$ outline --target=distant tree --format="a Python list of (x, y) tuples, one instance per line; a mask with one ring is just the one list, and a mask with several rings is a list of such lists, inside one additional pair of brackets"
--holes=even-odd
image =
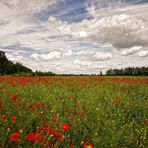
[(128, 68), (120, 69), (111, 69), (106, 71), (106, 75), (113, 76), (123, 75), (130, 76), (130, 75), (133, 76), (131, 75), (136, 76), (143, 76), (141, 75), (146, 76), (148, 76), (148, 67), (140, 67), (142, 68), (138, 67), (126, 67)]
[(45, 72), (37, 71), (33, 74), (36, 76), (56, 76), (56, 74), (52, 72), (48, 71), (50, 72)]
[(14, 64), (13, 62), (8, 60), (5, 54), (5, 52), (1, 51), (0, 52), (0, 75), (4, 75), (19, 74), (17, 73), (22, 74), (24, 75), (28, 73), (33, 73), (32, 70), (26, 67), (19, 63)]
[(100, 76), (104, 75), (103, 74), (101, 70), (100, 72)]

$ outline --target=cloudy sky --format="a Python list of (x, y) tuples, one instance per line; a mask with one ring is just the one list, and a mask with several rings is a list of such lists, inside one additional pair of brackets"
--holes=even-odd
[(121, 68), (129, 66), (148, 66), (148, 0), (0, 0), (0, 50), (5, 51), (8, 58), (15, 62), (19, 62), (28, 67), (34, 70), (49, 71), (60, 73), (99, 73), (101, 69), (103, 71), (112, 68)]

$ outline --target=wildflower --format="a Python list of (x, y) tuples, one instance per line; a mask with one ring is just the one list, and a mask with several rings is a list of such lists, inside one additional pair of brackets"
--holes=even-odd
[(145, 124), (148, 124), (148, 120), (145, 120)]
[(66, 131), (70, 130), (70, 124), (66, 123), (64, 124), (62, 124), (62, 128), (65, 132)]
[(72, 145), (70, 146), (68, 147), (70, 148), (74, 148), (74, 146)]
[(77, 107), (81, 107), (81, 104), (77, 103), (76, 104)]
[(4, 114), (3, 116), (2, 114), (2, 119), (5, 120), (9, 119), (8, 118), (8, 115)]
[(69, 102), (72, 98), (70, 97), (68, 97)]
[(57, 114), (53, 114), (52, 117), (54, 119), (58, 118), (58, 115)]
[(53, 129), (54, 128), (46, 128), (46, 132), (47, 132), (49, 136), (53, 136), (55, 132)]
[(28, 109), (31, 111), (33, 111), (35, 109), (32, 107)]
[(43, 118), (44, 114), (39, 114), (39, 118)]
[(19, 98), (15, 95), (11, 97), (11, 100), (18, 100)]
[(16, 102), (15, 101), (14, 106), (18, 106), (22, 104), (20, 102)]
[(49, 122), (43, 121), (42, 124), (43, 127), (49, 127), (50, 126)]
[(25, 139), (30, 141), (34, 142), (38, 141), (36, 142), (41, 142), (43, 138), (41, 134), (40, 136), (38, 133), (31, 133), (27, 135), (26, 134)]
[(65, 136), (59, 131), (56, 131), (54, 135), (57, 137), (62, 138)]
[(16, 142), (20, 141), (20, 133), (16, 132), (15, 132), (11, 135), (10, 136), (10, 141), (12, 142)]
[(6, 108), (5, 107), (4, 105), (1, 101), (0, 103), (0, 109)]
[(72, 114), (76, 113), (75, 112), (75, 110), (72, 109), (68, 111), (71, 113)]
[(83, 148), (93, 148), (93, 144), (91, 142), (87, 141), (85, 142), (84, 143)]
[(78, 96), (75, 96), (75, 99), (78, 99)]
[(39, 109), (39, 111), (42, 107), (41, 103), (37, 103), (32, 106), (34, 109)]
[(22, 133), (23, 133), (23, 129), (20, 129), (19, 132)]
[(123, 102), (119, 99), (117, 98), (113, 98), (115, 99), (112, 99), (112, 104), (117, 105), (121, 105), (122, 103)]
[(60, 123), (59, 122), (57, 119), (54, 123), (54, 126), (56, 126)]
[(72, 121), (73, 121), (77, 118), (75, 116), (71, 116), (70, 119)]
[(13, 117), (11, 120), (12, 123), (16, 123), (17, 119), (16, 117)]
[(37, 129), (38, 132), (44, 131), (45, 129), (45, 128), (38, 126)]
[(6, 94), (9, 95), (12, 93), (9, 91), (7, 91)]

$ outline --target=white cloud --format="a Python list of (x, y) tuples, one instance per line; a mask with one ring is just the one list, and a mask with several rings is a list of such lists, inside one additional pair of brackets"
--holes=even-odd
[(78, 59), (74, 60), (74, 64), (82, 66), (91, 66), (91, 63), (90, 62), (78, 60), (76, 60)]
[(148, 51), (144, 50), (142, 50), (138, 52), (137, 55), (141, 57), (147, 57), (148, 55)]
[(112, 58), (112, 54), (110, 53), (100, 53), (102, 52), (94, 54), (91, 58), (93, 61), (103, 61), (108, 60)]
[(56, 66), (62, 66), (64, 64), (60, 63), (57, 63)]
[(81, 51), (75, 54), (78, 55), (79, 55), (86, 58), (87, 60), (96, 61), (101, 61), (110, 60), (112, 58), (112, 54), (110, 53), (102, 52), (88, 51)]
[[(101, 19), (95, 19), (88, 21), (84, 21), (79, 24), (76, 25), (75, 28), (74, 34), (78, 35), (79, 34), (79, 38), (91, 40), (90, 41), (96, 42), (99, 44), (110, 44), (117, 50), (126, 50), (120, 53), (123, 53), (121, 54), (128, 55), (128, 51), (130, 53), (132, 53), (131, 50), (135, 49), (136, 45), (138, 47), (144, 47), (148, 46), (148, 29), (146, 24), (142, 20), (136, 19), (133, 17), (129, 15), (125, 14), (120, 14), (122, 15), (116, 15), (108, 17), (105, 17)], [(75, 32), (77, 31), (75, 30), (82, 30), (88, 35), (83, 36), (78, 33), (81, 31), (79, 31)]]
[(48, 60), (46, 61), (51, 60), (58, 59), (62, 57), (62, 53), (58, 51), (54, 51), (46, 54), (43, 54), (35, 53), (30, 56), (32, 58), (35, 60), (39, 61), (42, 60), (46, 60), (44, 61)]
[(116, 52), (120, 54), (125, 56), (130, 55), (132, 55), (138, 52), (141, 52), (139, 51), (143, 48), (140, 46), (133, 46), (135, 47), (121, 49), (117, 50), (113, 50)]
[(79, 52), (75, 54), (77, 55), (86, 56), (86, 57), (94, 55), (95, 52), (93, 51), (79, 51)]
[(23, 60), (23, 56), (17, 52), (13, 53), (6, 53), (6, 56), (9, 60), (14, 62), (15, 63), (20, 62), (20, 64)]
[(73, 51), (72, 50), (68, 50), (65, 54), (64, 52), (63, 55), (68, 56), (72, 55), (73, 53)]
[(0, 3), (0, 31), (1, 29), (0, 37), (0, 45), (3, 46), (8, 46), (16, 44), (20, 43), (19, 44), (23, 47), (32, 48), (38, 50), (45, 48), (48, 48), (50, 45), (48, 39), (49, 36), (52, 35), (50, 31), (55, 32), (54, 35), (56, 34), (56, 29), (58, 28), (53, 27), (50, 29), (47, 28), (47, 23), (43, 23), (39, 21), (37, 16), (40, 12), (44, 10), (49, 6), (57, 2), (55, 0), (13, 0), (9, 1), (1, 0)]

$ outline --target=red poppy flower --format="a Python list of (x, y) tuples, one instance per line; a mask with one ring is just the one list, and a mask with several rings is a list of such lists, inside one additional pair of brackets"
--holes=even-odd
[(66, 123), (64, 124), (62, 124), (62, 128), (65, 132), (66, 131), (70, 130), (70, 124)]
[(81, 107), (81, 104), (77, 103), (76, 104), (77, 107)]
[(14, 116), (11, 120), (12, 123), (15, 123), (17, 120), (16, 116), (15, 118)]
[(73, 121), (77, 118), (75, 116), (71, 116), (70, 119), (72, 121)]
[(9, 91), (7, 91), (6, 94), (9, 95), (12, 93)]
[(19, 98), (15, 95), (11, 97), (11, 100), (18, 100)]
[(45, 131), (45, 128), (43, 127), (38, 126), (37, 129), (38, 132)]
[(5, 107), (4, 105), (1, 101), (0, 103), (0, 109), (6, 108)]
[(20, 133), (15, 132), (11, 135), (10, 136), (10, 141), (12, 142), (16, 142), (20, 141)]
[(39, 118), (43, 118), (44, 116), (44, 114), (42, 112), (40, 115), (39, 113)]
[(4, 114), (3, 116), (2, 114), (2, 119), (5, 120), (9, 119), (8, 118), (8, 115)]
[(33, 142), (38, 141), (36, 142), (41, 142), (43, 138), (41, 134), (40, 136), (38, 133), (31, 133), (27, 135), (26, 134), (25, 139)]
[(145, 120), (145, 124), (148, 124), (148, 120)]
[(70, 148), (74, 148), (74, 146), (72, 145), (70, 146), (68, 147)]
[(48, 134), (50, 136), (55, 134), (55, 130), (54, 132), (53, 128), (46, 128), (46, 131)]
[(75, 112), (75, 110), (72, 109), (68, 111), (71, 113), (72, 114), (76, 113)]
[(59, 131), (56, 131), (54, 135), (57, 137), (62, 138), (65, 136)]
[(122, 103), (121, 99), (115, 98), (113, 99), (112, 100), (112, 104), (117, 105), (121, 105)]
[(43, 121), (42, 124), (43, 127), (49, 127), (50, 126), (49, 122)]
[(83, 146), (83, 148), (93, 148), (93, 144), (91, 142), (87, 141), (86, 141)]
[(54, 122), (54, 126), (56, 126), (60, 123), (59, 122), (58, 120)]
[(57, 114), (53, 114), (52, 117), (54, 119), (58, 118), (58, 115)]

